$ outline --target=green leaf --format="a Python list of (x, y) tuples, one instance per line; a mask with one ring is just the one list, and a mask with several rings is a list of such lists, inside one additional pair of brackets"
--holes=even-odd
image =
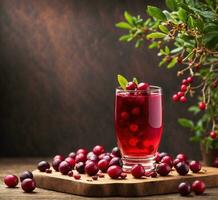
[(197, 106), (192, 106), (188, 108), (189, 113), (190, 112), (193, 112), (195, 114), (199, 113), (200, 111), (199, 107)]
[(177, 9), (177, 2), (174, 0), (166, 0), (165, 3), (168, 8), (172, 11), (176, 11)]
[(190, 141), (195, 142), (200, 142), (201, 141), (201, 137), (197, 136), (192, 136), (190, 139)]
[(135, 44), (135, 48), (137, 48), (141, 47), (142, 43), (143, 45), (144, 40), (142, 39), (138, 39)]
[(168, 34), (169, 32), (169, 31), (166, 26), (162, 25), (159, 25), (159, 29), (164, 33)]
[(167, 19), (163, 12), (157, 7), (153, 6), (147, 6), (147, 11), (148, 15), (149, 15), (157, 19), (164, 21), (168, 20)]
[(135, 82), (137, 86), (138, 85), (138, 81), (136, 77), (134, 77), (133, 80), (134, 84)]
[(147, 39), (155, 39), (160, 38), (158, 39), (166, 37), (167, 35), (163, 33), (159, 32), (153, 32), (155, 33), (151, 33), (147, 35)]
[(164, 57), (160, 63), (159, 62), (159, 67), (160, 67), (164, 64), (165, 64), (167, 60), (166, 60)]
[(129, 24), (134, 25), (134, 20), (132, 16), (126, 11), (124, 12), (124, 16), (126, 20)]
[(194, 126), (193, 122), (190, 120), (184, 118), (180, 118), (179, 117), (178, 122), (181, 126), (188, 128), (191, 128), (191, 130)]
[(158, 46), (158, 42), (155, 41), (151, 43), (148, 47), (150, 49), (157, 48)]
[(131, 37), (131, 35), (124, 35), (120, 37), (119, 40), (119, 41), (123, 41), (128, 42)]
[(168, 69), (173, 68), (177, 62), (177, 58), (175, 57), (173, 57), (169, 64), (167, 66)]
[(187, 12), (182, 8), (180, 8), (178, 12), (178, 17), (182, 22), (186, 23), (187, 17)]
[(118, 73), (117, 78), (118, 82), (121, 87), (121, 88), (125, 90), (126, 88), (126, 84), (127, 86), (128, 81), (125, 77), (119, 74)]
[(124, 29), (129, 29), (129, 30), (133, 28), (127, 23), (125, 22), (120, 22), (116, 24), (116, 27)]
[(194, 21), (192, 16), (189, 16), (188, 19), (187, 23), (189, 28), (194, 28)]

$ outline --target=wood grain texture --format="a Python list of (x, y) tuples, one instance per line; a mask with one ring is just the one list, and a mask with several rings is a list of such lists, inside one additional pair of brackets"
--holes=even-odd
[(148, 178), (138, 179), (134, 179), (130, 173), (125, 180), (117, 180), (111, 179), (106, 173), (104, 178), (100, 178), (96, 181), (87, 175), (82, 173), (80, 180), (74, 180), (74, 178), (62, 175), (58, 172), (53, 171), (51, 174), (44, 173), (37, 170), (33, 172), (38, 187), (46, 189), (80, 195), (93, 197), (98, 196), (102, 197), (111, 196), (142, 196), (173, 193), (177, 192), (177, 187), (180, 182), (185, 181), (192, 183), (195, 179), (203, 180), (208, 187), (213, 187), (218, 186), (218, 169), (210, 167), (204, 167), (202, 172), (196, 174), (190, 173), (185, 176), (179, 176), (176, 171), (171, 172), (167, 177)]

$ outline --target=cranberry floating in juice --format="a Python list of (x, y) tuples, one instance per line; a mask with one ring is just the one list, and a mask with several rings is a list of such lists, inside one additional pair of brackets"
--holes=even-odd
[(125, 78), (119, 75), (118, 80), (121, 86), (122, 87), (116, 89), (115, 110), (115, 128), (118, 147), (121, 149), (124, 170), (129, 171), (134, 164), (140, 164), (144, 166), (145, 170), (151, 170), (154, 166), (154, 156), (157, 151), (161, 139), (162, 131), (162, 97), (161, 88), (156, 86), (152, 86), (146, 83), (142, 83), (138, 84), (136, 80), (132, 82), (128, 82)]

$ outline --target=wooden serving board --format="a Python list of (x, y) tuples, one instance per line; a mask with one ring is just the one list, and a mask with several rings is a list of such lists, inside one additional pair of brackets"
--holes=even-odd
[(104, 178), (98, 178), (98, 180), (92, 180), (92, 178), (85, 174), (81, 175), (81, 180), (76, 180), (72, 177), (66, 176), (54, 171), (50, 174), (42, 172), (36, 170), (33, 172), (37, 187), (56, 191), (85, 196), (102, 197), (111, 196), (142, 196), (158, 194), (174, 193), (177, 192), (177, 187), (180, 182), (185, 181), (192, 183), (195, 179), (203, 180), (206, 184), (207, 187), (213, 187), (218, 186), (218, 168), (208, 167), (204, 167), (201, 172), (195, 174), (191, 172), (185, 176), (179, 176), (176, 171), (172, 171), (169, 176), (164, 177), (150, 178), (137, 179), (133, 178), (131, 174), (128, 174), (127, 178), (123, 180), (119, 179), (115, 180), (111, 179), (106, 173)]

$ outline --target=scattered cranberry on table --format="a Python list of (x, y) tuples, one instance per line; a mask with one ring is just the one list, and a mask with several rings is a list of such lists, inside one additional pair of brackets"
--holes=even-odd
[(143, 175), (144, 177), (145, 171), (144, 167), (140, 164), (137, 164), (133, 166), (131, 170), (131, 173), (133, 177), (137, 178), (141, 178)]
[(21, 183), (24, 179), (28, 178), (33, 179), (33, 175), (32, 172), (29, 171), (25, 171), (21, 173), (20, 175), (20, 179)]
[(73, 175), (73, 171), (69, 171), (67, 175), (70, 177), (74, 176)]
[(55, 171), (59, 171), (59, 168), (58, 170), (60, 163), (63, 161), (59, 159), (54, 159), (52, 162), (52, 166)]
[(28, 179), (25, 179), (22, 181), (21, 186), (24, 191), (28, 193), (32, 192), (36, 187), (36, 184), (34, 180), (32, 179), (26, 178)]
[(116, 165), (122, 167), (123, 164), (121, 158), (117, 157), (115, 157), (111, 159), (109, 163), (109, 166)]
[(38, 167), (37, 167), (39, 171), (43, 172), (47, 171), (45, 170), (50, 168), (50, 164), (46, 161), (42, 161), (38, 163)]
[(201, 165), (199, 161), (196, 161), (194, 160), (190, 162), (189, 165), (190, 168), (193, 173), (198, 173), (201, 169)]
[(64, 161), (64, 159), (65, 159), (63, 155), (55, 155), (53, 159), (54, 160), (58, 159), (59, 160)]
[(81, 153), (85, 155), (89, 154), (88, 153), (88, 150), (83, 148), (81, 148), (76, 151), (76, 155)]
[(91, 161), (89, 163), (85, 165), (85, 172), (90, 176), (92, 176), (96, 175), (99, 170), (95, 162)]
[(166, 163), (167, 164), (171, 167), (173, 166), (172, 158), (168, 155), (167, 155), (163, 157), (160, 162), (162, 163)]
[(75, 158), (75, 162), (77, 163), (80, 162), (84, 162), (88, 159), (87, 158), (86, 154), (82, 153), (78, 153)]
[(116, 157), (121, 157), (121, 153), (119, 148), (118, 147), (114, 147), (111, 152), (111, 156)]
[(108, 175), (113, 179), (117, 179), (119, 176), (120, 178), (120, 176), (122, 172), (122, 168), (120, 166), (114, 165), (112, 166), (110, 166), (107, 171)]
[(76, 153), (74, 152), (70, 152), (68, 155), (68, 157), (70, 157), (74, 159), (75, 159)]
[(182, 196), (186, 196), (190, 194), (191, 192), (191, 185), (187, 182), (183, 182), (179, 184), (178, 187), (178, 191)]
[(199, 195), (204, 193), (205, 189), (205, 187), (206, 187), (204, 182), (199, 180), (197, 180), (193, 182), (192, 185), (192, 189), (196, 195)]
[(103, 151), (105, 151), (103, 146), (99, 145), (96, 145), (93, 149), (93, 153), (98, 156), (99, 155), (103, 153), (105, 152)]
[(72, 168), (75, 166), (75, 161), (72, 157), (68, 157), (64, 160), (69, 163)]
[(8, 175), (4, 177), (4, 182), (9, 188), (13, 188), (16, 187), (19, 181), (17, 176), (13, 175)]
[(77, 180), (81, 179), (81, 175), (79, 174), (74, 174), (73, 176), (75, 180)]
[(123, 172), (122, 172), (120, 176), (122, 178), (120, 179), (125, 179), (127, 177), (127, 173)]
[(170, 173), (171, 169), (171, 168), (168, 164), (164, 163), (161, 163), (157, 165), (157, 169), (156, 169), (158, 174), (160, 174), (162, 176), (166, 176)]
[(188, 159), (186, 155), (182, 153), (179, 154), (175, 157), (180, 160), (182, 162), (186, 162)]
[(189, 170), (189, 166), (184, 162), (179, 162), (176, 166), (175, 168), (179, 175), (184, 175), (188, 174)]
[(80, 162), (76, 164), (75, 167), (76, 171), (81, 174), (84, 174), (85, 172), (85, 164), (82, 162)]
[(72, 168), (68, 162), (66, 161), (62, 161), (60, 164), (58, 170), (59, 168), (59, 173), (60, 171), (63, 175), (67, 175), (70, 170), (71, 172)]
[(109, 166), (109, 162), (105, 159), (103, 159), (98, 162), (98, 167), (102, 172), (106, 172)]

